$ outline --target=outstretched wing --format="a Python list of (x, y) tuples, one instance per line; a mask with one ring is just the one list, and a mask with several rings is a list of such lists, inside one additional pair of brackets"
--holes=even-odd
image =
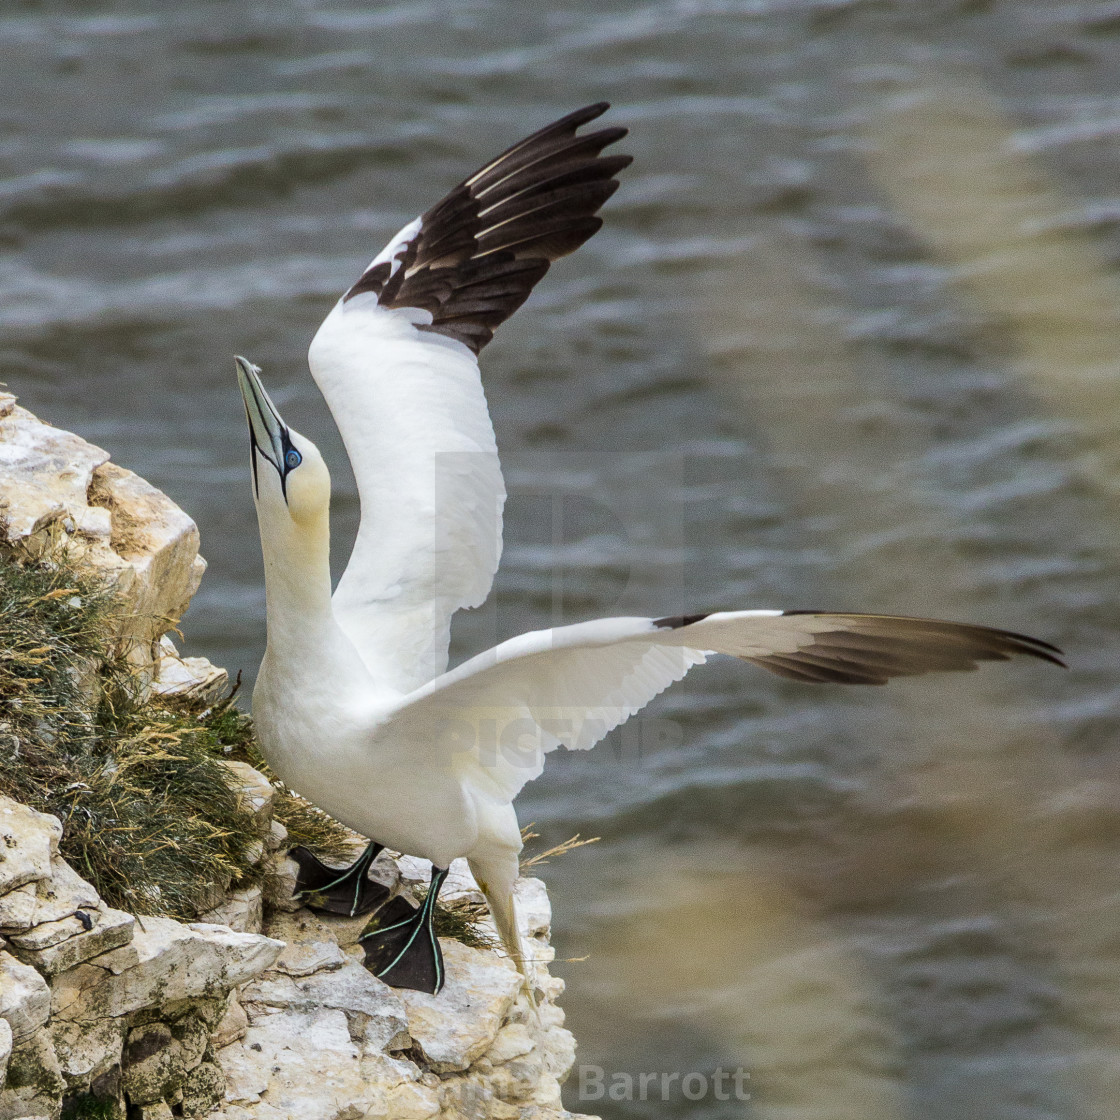
[(896, 616), (757, 610), (659, 619), (623, 618), (601, 620), (522, 635), (467, 662), (409, 696), (393, 716), (394, 737), (432, 752), (432, 765), (456, 767), (469, 763), (475, 780), (492, 783), (496, 794), (510, 799), (543, 769), (544, 754), (561, 744), (571, 749), (587, 749), (711, 654), (729, 654), (789, 678), (816, 683), (882, 684), (892, 677), (977, 668), (978, 662), (1028, 655), (1061, 665), (1060, 650), (1039, 639), (982, 626)]
[(626, 134), (614, 127), (579, 136), (576, 130), (608, 109), (604, 102), (570, 114), (504, 152), (458, 186), (440, 202), (401, 230), (333, 309), (310, 346), (309, 364), (343, 437), (357, 481), (362, 513), (356, 544), (333, 599), (338, 620), (379, 682), (407, 693), (445, 669), (451, 615), (459, 608), (479, 605), (487, 596), (501, 552), (501, 518), (505, 492), (476, 357), (498, 326), (522, 304), (555, 259), (573, 251), (601, 227), (596, 212), (617, 187), (614, 175), (631, 161), (629, 156), (600, 157), (601, 150)]

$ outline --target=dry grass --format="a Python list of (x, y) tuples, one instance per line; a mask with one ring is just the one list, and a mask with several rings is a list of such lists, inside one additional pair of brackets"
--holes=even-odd
[[(600, 837), (593, 837), (582, 840), (578, 833), (567, 840), (544, 851), (520, 860), (520, 871), (522, 876), (531, 870), (549, 862), (553, 858), (563, 855), (578, 848), (592, 844), (599, 841)], [(539, 839), (539, 835), (531, 831), (533, 825), (529, 824), (522, 829), (522, 842), (526, 843), (535, 839)]]
[(260, 873), (249, 860), (258, 834), (251, 813), (242, 807), (223, 765), (223, 728), (213, 725), (212, 712), (144, 701), (113, 640), (120, 607), (112, 592), (93, 574), (61, 553), (50, 560), (22, 562), (0, 557), (0, 792), (63, 820), (62, 855), (114, 906), (137, 913), (190, 918), (213, 899), (217, 888), (254, 882)]

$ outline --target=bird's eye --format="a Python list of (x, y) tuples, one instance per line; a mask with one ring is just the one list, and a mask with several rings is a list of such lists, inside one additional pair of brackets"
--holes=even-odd
[(299, 465), (302, 461), (302, 456), (298, 450), (293, 448), (288, 450), (285, 456), (285, 463), (288, 469), (293, 469)]

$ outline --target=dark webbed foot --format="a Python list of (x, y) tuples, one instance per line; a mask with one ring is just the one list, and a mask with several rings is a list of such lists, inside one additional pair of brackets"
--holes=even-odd
[(367, 872), (383, 846), (372, 842), (350, 868), (338, 869), (327, 866), (307, 849), (301, 846), (292, 849), (289, 854), (299, 867), (294, 897), (303, 900), (310, 909), (352, 917), (373, 911), (389, 898), (390, 892), (384, 885), (368, 880)]
[(418, 909), (402, 898), (395, 898), (377, 913), (372, 928), (358, 939), (365, 953), (365, 968), (391, 986), (437, 994), (443, 986), (445, 977), (442, 953), (432, 923), (436, 899), (448, 872), (433, 867), (431, 885), (427, 897)]

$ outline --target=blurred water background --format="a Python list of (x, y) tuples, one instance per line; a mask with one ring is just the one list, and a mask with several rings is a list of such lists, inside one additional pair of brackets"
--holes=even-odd
[(1120, 1107), (1120, 818), (1116, 741), (1120, 487), (1120, 4), (1047, 0), (556, 0), (548, 5), (460, 2), (7, 0), (0, 12), (0, 374), (31, 410), (94, 441), (170, 494), (198, 520), (210, 569), (184, 624), (188, 648), (251, 678), (265, 638), (262, 578), (232, 353), (257, 360), (287, 418), (322, 447), (335, 474), (336, 563), (343, 563), (358, 511), (340, 442), (305, 367), (306, 344), (332, 302), (396, 229), (498, 148), (580, 104), (607, 97), (636, 157), (596, 239), (557, 267), (483, 355), (484, 378), (511, 488), (505, 555), (492, 604), (461, 622), (455, 657), (525, 629), (601, 615), (772, 606), (930, 613), (1024, 630), (1065, 646), (1072, 672), (1024, 663), (870, 689), (798, 686), (738, 664), (708, 666), (659, 699), (643, 721), (589, 755), (559, 755), (521, 798), (521, 817), (552, 843), (577, 831), (603, 839), (547, 866), (560, 957), (568, 1016), (584, 1062), (612, 1073), (749, 1071), (750, 1101), (668, 1099), (581, 1101), (573, 1080), (567, 1105), (610, 1118), (749, 1117), (753, 1120), (1113, 1120)]

